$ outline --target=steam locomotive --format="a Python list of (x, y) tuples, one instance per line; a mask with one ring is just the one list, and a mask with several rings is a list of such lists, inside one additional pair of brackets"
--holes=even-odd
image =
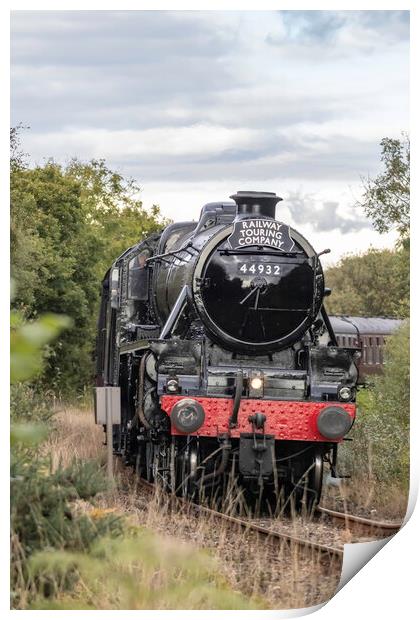
[(291, 506), (312, 510), (320, 498), (325, 463), (336, 476), (337, 448), (355, 423), (359, 346), (339, 346), (324, 306), (324, 299), (330, 292), (325, 286), (320, 256), (300, 233), (275, 218), (279, 198), (274, 192), (239, 192), (232, 196), (233, 202), (206, 203), (197, 222), (175, 223), (128, 249), (115, 261), (103, 280), (100, 314), (98, 324), (95, 414), (98, 423), (112, 422), (113, 451), (149, 481), (157, 481), (176, 494), (204, 499), (210, 497), (222, 504), (234, 497), (239, 507), (252, 504), (274, 511)]

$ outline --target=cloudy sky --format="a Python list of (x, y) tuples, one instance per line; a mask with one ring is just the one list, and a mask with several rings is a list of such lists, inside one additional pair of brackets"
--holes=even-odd
[(408, 131), (408, 75), (409, 19), (407, 11), (314, 11), (236, 12), (91, 11), (14, 12), (12, 18), (12, 124), (22, 123), (32, 128), (24, 136), (23, 146), (35, 163), (51, 156), (62, 162), (70, 158), (105, 158), (110, 166), (139, 181), (145, 206), (158, 203), (164, 214), (176, 220), (197, 219), (202, 203), (225, 199), (238, 190), (275, 191), (285, 199), (278, 208), (278, 217), (299, 229), (319, 251), (328, 246), (333, 250), (325, 262), (335, 262), (345, 252), (393, 244), (393, 235), (378, 236), (354, 204), (361, 193), (360, 176), (375, 175), (379, 169), (379, 142), (383, 136), (399, 137), (402, 131)]

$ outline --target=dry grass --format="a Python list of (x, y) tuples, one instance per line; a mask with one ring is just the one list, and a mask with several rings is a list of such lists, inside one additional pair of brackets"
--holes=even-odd
[[(212, 517), (200, 518), (190, 513), (174, 508), (168, 495), (158, 491), (153, 497), (146, 491), (138, 486), (131, 471), (116, 461), (116, 489), (111, 493), (99, 499), (99, 508), (105, 510), (113, 509), (126, 515), (133, 524), (145, 526), (158, 533), (194, 546), (199, 549), (209, 549), (218, 564), (218, 569), (233, 589), (251, 598), (256, 606), (282, 609), (307, 607), (328, 600), (334, 593), (340, 577), (341, 566), (326, 564), (317, 556), (286, 545), (275, 548), (269, 543), (265, 544), (251, 533), (233, 529), (230, 525), (212, 521)], [(54, 463), (67, 465), (75, 458), (84, 460), (93, 459), (105, 462), (104, 436), (102, 428), (94, 425), (92, 412), (66, 407), (56, 415), (57, 428), (47, 445)], [(352, 480), (336, 487), (326, 487), (324, 495), (324, 505), (375, 518), (397, 518), (405, 513), (406, 497), (394, 489), (388, 489), (385, 493), (374, 486)], [(287, 526), (296, 536), (304, 536), (334, 545), (351, 541), (345, 539), (345, 532), (335, 533), (332, 528), (319, 532), (315, 524), (309, 524), (297, 519)], [(278, 523), (280, 530), (285, 524)]]
[(60, 408), (54, 418), (57, 426), (56, 430), (51, 434), (45, 446), (52, 459), (54, 469), (60, 464), (64, 467), (68, 465), (75, 459), (83, 460), (94, 459), (103, 462), (105, 458), (104, 445), (104, 433), (102, 427), (95, 425), (92, 412), (84, 409), (77, 409), (71, 406)]
[(408, 494), (406, 490), (396, 484), (392, 485), (387, 485), (377, 482), (373, 477), (369, 479), (361, 479), (356, 476), (349, 480), (344, 480), (337, 486), (324, 487), (322, 504), (326, 507), (377, 520), (389, 520), (397, 522), (403, 520), (407, 511)]
[[(297, 546), (290, 547), (287, 543), (277, 546), (242, 529), (237, 529), (226, 523), (214, 518), (173, 508), (169, 496), (157, 490), (153, 496), (136, 486), (127, 474), (122, 471), (121, 476), (124, 491), (120, 491), (116, 499), (118, 508), (128, 514), (134, 523), (143, 524), (154, 530), (192, 544), (201, 549), (209, 549), (217, 561), (221, 573), (233, 589), (247, 595), (259, 603), (263, 600), (265, 607), (281, 609), (307, 607), (328, 600), (334, 594), (341, 572), (341, 565), (326, 564), (317, 552), (311, 554)], [(108, 505), (105, 498), (104, 506)]]
[[(125, 468), (117, 460), (116, 465), (117, 488), (99, 500), (99, 509), (113, 509), (126, 515), (133, 524), (145, 526), (158, 533), (201, 549), (209, 549), (216, 562), (219, 570), (234, 591), (240, 592), (253, 600), (256, 606), (283, 609), (311, 606), (329, 599), (334, 593), (340, 577), (341, 565), (328, 565), (316, 554), (312, 556), (298, 548), (286, 544), (275, 547), (270, 543), (266, 544), (251, 533), (233, 529), (229, 524), (215, 523), (211, 517), (197, 517), (184, 511), (174, 509), (167, 494), (158, 492), (153, 496), (138, 487), (130, 470)], [(103, 432), (101, 427), (96, 427), (91, 412), (68, 407), (56, 414), (57, 427), (47, 445), (55, 465), (67, 465), (74, 459), (97, 459), (104, 462)]]

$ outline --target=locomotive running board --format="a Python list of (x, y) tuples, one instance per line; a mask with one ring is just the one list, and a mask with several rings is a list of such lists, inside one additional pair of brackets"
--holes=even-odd
[(137, 351), (138, 350), (147, 349), (151, 346), (148, 340), (136, 340), (136, 341), (121, 345), (119, 351), (120, 355)]

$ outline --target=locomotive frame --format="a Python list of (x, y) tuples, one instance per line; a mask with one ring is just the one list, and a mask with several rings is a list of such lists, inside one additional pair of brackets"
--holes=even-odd
[[(203, 499), (210, 497), (222, 504), (233, 485), (238, 491), (238, 503), (263, 505), (273, 512), (290, 506), (311, 510), (320, 499), (325, 462), (336, 476), (337, 448), (354, 423), (359, 346), (339, 346), (322, 301), (327, 294), (319, 255), (301, 234), (275, 219), (275, 205), (281, 198), (269, 192), (237, 192), (232, 203), (210, 203), (202, 208), (199, 222), (175, 223), (125, 251), (114, 263), (103, 279), (97, 343), (97, 394), (111, 386), (120, 390), (121, 413), (113, 427), (113, 451), (149, 480), (158, 480), (170, 491)], [(101, 397), (96, 397), (96, 421), (104, 422)]]

